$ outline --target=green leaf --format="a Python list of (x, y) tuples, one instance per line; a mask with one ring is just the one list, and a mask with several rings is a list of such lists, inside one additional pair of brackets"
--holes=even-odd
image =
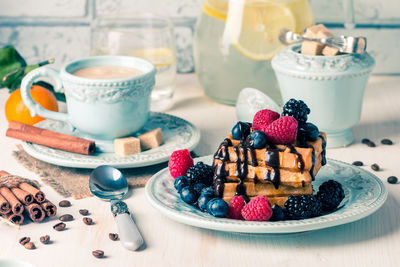
[(41, 86), (47, 89), (53, 93), (58, 101), (65, 102), (66, 102), (65, 94), (60, 92), (55, 92), (53, 86), (50, 84), (44, 81), (38, 81), (33, 84)]
[(25, 61), (15, 48), (12, 46), (7, 46), (0, 49), (0, 87), (7, 87), (11, 86), (18, 77), (23, 74), (23, 72), (14, 74), (5, 82), (2, 81), (4, 76), (5, 76), (9, 73), (27, 65)]

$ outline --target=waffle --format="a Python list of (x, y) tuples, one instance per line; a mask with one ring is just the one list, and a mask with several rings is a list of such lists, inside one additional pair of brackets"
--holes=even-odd
[(298, 195), (305, 195), (313, 193), (311, 182), (320, 169), (325, 163), (325, 158), (326, 134), (321, 132), (319, 138), (313, 142), (309, 142), (301, 147), (297, 144), (291, 145), (278, 145), (261, 149), (253, 149), (237, 140), (234, 140), (230, 134), (224, 140), (215, 154), (213, 163), (214, 171), (214, 190), (217, 196), (222, 198), (229, 203), (232, 197), (236, 195), (243, 195), (248, 200), (260, 195), (266, 195), (272, 205), (276, 204), (282, 207), (289, 196)]

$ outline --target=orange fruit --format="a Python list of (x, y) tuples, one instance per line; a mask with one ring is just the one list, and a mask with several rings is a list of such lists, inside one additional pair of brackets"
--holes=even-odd
[[(19, 88), (11, 93), (5, 105), (5, 114), (8, 121), (14, 120), (15, 121), (21, 122), (26, 124), (33, 125), (45, 119), (39, 116), (32, 117), (29, 110), (23, 101), (21, 95)], [(33, 85), (30, 90), (33, 100), (41, 105), (42, 107), (51, 111), (58, 111), (58, 105), (57, 100), (53, 93), (47, 89), (41, 86)]]

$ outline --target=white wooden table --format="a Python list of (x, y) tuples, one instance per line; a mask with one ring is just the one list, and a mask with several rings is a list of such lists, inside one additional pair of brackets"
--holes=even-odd
[[(68, 229), (62, 232), (57, 232), (52, 229), (57, 219), (40, 224), (29, 223), (18, 230), (4, 224), (0, 224), (0, 259), (20, 259), (39, 266), (250, 266), (400, 266), (400, 184), (394, 185), (386, 183), (386, 178), (391, 175), (400, 176), (400, 77), (371, 77), (366, 93), (361, 121), (354, 129), (356, 144), (346, 148), (328, 149), (327, 153), (328, 157), (348, 162), (360, 160), (369, 165), (377, 162), (383, 170), (377, 173), (389, 190), (388, 200), (378, 212), (357, 222), (322, 230), (296, 234), (276, 235), (253, 235), (218, 232), (196, 228), (180, 224), (163, 216), (150, 206), (145, 197), (143, 188), (133, 190), (126, 201), (133, 213), (147, 245), (143, 251), (131, 252), (124, 249), (119, 242), (114, 242), (108, 239), (108, 232), (117, 232), (110, 212), (109, 203), (90, 198), (77, 201), (70, 199), (73, 205), (69, 208), (59, 208), (58, 215), (69, 213), (75, 217), (74, 221), (67, 223)], [(234, 108), (215, 103), (204, 96), (195, 75), (178, 75), (176, 103), (169, 113), (185, 118), (195, 124), (201, 131), (201, 141), (195, 151), (200, 156), (211, 154), (236, 121)], [(39, 177), (20, 166), (11, 155), (17, 142), (4, 136), (7, 124), (4, 114), (4, 105), (8, 94), (6, 90), (0, 90), (0, 168), (14, 174), (34, 178)], [(82, 208), (89, 209), (96, 224), (90, 226), (84, 225), (78, 212)], [(31, 251), (27, 250), (18, 243), (19, 238), (29, 235), (38, 248)], [(55, 204), (62, 199), (51, 187), (43, 186), (43, 190)], [(377, 143), (377, 147), (371, 149), (359, 142), (366, 136)], [(55, 243), (45, 246), (39, 242), (39, 237), (47, 233)], [(100, 249), (105, 251), (106, 259), (96, 259), (91, 254), (91, 250)], [(385, 137), (390, 138), (396, 143), (392, 146), (379, 145), (379, 141)]]

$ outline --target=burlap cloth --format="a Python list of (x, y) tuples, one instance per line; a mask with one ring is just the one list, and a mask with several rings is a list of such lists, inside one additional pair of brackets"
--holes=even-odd
[[(92, 196), (89, 190), (89, 176), (92, 170), (91, 169), (71, 168), (58, 166), (41, 161), (34, 158), (29, 155), (23, 150), (21, 146), (17, 146), (18, 150), (14, 151), (13, 155), (19, 163), (29, 170), (39, 175), (42, 181), (53, 188), (64, 197), (72, 197), (75, 199), (80, 199)], [(127, 179), (129, 186), (134, 188), (137, 187), (143, 187), (151, 176), (160, 170), (166, 167), (168, 163), (163, 163), (146, 167), (130, 169), (123, 169), (121, 170)]]

